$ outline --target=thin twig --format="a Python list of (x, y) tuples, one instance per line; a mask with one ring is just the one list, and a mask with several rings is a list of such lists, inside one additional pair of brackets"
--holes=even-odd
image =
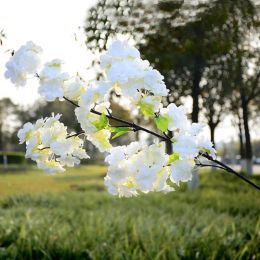
[(260, 190), (260, 186), (254, 183), (241, 174), (238, 173), (231, 168), (225, 164), (216, 159), (213, 159), (210, 155), (202, 153), (200, 153), (200, 155), (209, 160), (221, 166), (228, 172), (235, 175), (239, 178), (251, 185), (257, 189)]
[(41, 151), (46, 149), (50, 149), (50, 147), (45, 147), (41, 148), (36, 148)]
[(73, 137), (80, 136), (78, 135), (85, 134), (85, 132), (83, 131), (81, 131), (81, 132), (73, 134), (67, 136), (66, 139)]
[(165, 132), (162, 133), (164, 134), (166, 138), (171, 139), (167, 133)]
[(71, 100), (70, 100), (67, 98), (63, 96), (64, 99), (69, 102), (73, 105), (77, 107), (81, 107), (80, 106)]
[(108, 115), (112, 116), (111, 115), (111, 113), (107, 107), (106, 109), (108, 113)]
[[(85, 133), (84, 131), (80, 131), (82, 132), (72, 134), (67, 136), (66, 139), (67, 139), (78, 136)], [(50, 149), (50, 147), (45, 147), (41, 148), (36, 148), (41, 151), (46, 149)]]
[(120, 129), (120, 127), (124, 128), (122, 127), (130, 128), (129, 125), (117, 125), (113, 126), (110, 126), (115, 128), (119, 127)]
[(196, 166), (205, 167), (212, 167), (221, 169), (226, 170), (224, 167), (216, 165), (210, 164), (208, 164), (196, 163)]

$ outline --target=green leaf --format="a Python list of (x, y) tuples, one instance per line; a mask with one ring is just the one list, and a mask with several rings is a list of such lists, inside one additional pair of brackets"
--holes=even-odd
[(163, 132), (167, 132), (168, 128), (169, 121), (167, 117), (160, 116), (154, 119), (155, 121), (155, 125), (156, 123), (157, 128)]
[(177, 138), (176, 140), (173, 136), (173, 138), (171, 138), (171, 142), (173, 143), (177, 141)]
[(141, 112), (142, 112), (144, 116), (154, 116), (154, 109), (153, 105), (145, 103), (141, 103), (140, 106)]
[(107, 127), (108, 125), (108, 120), (105, 114), (103, 113), (102, 113), (98, 120), (94, 122), (93, 121), (94, 126), (98, 129), (96, 130), (101, 130)]
[(109, 127), (111, 126), (107, 127), (107, 128), (111, 133), (115, 133), (115, 135), (111, 138), (114, 139), (126, 133), (131, 131), (132, 129), (129, 127)]
[(205, 148), (203, 148), (199, 149), (203, 152), (210, 154), (212, 152), (210, 150)]
[(47, 66), (51, 67), (61, 67), (61, 63), (53, 63)]
[(130, 131), (129, 127), (128, 129), (122, 130), (117, 132), (112, 138), (113, 139), (117, 138), (122, 135)]
[(108, 127), (107, 129), (112, 133), (116, 132), (114, 133), (116, 133), (127, 130), (131, 130), (130, 129), (129, 127)]
[(175, 161), (178, 160), (180, 159), (178, 158), (180, 158), (178, 153), (175, 152), (169, 156), (169, 164), (170, 164)]

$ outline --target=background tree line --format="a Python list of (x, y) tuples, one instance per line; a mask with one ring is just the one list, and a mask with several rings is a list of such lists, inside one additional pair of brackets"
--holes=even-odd
[[(254, 119), (253, 115), (259, 113), (260, 83), (259, 64), (260, 60), (259, 43), (259, 8), (254, 1), (248, 0), (183, 1), (175, 0), (146, 1), (142, 0), (99, 0), (95, 6), (89, 10), (85, 25), (86, 45), (97, 55), (104, 50), (110, 39), (119, 33), (127, 35), (134, 40), (142, 55), (164, 75), (166, 84), (170, 91), (170, 95), (164, 101), (166, 105), (171, 102), (182, 103), (182, 97), (192, 97), (192, 103), (191, 122), (197, 122), (201, 118), (207, 122), (210, 128), (212, 142), (215, 143), (215, 129), (226, 115), (232, 115), (237, 118), (237, 126), (239, 130), (240, 153), (244, 168), (248, 173), (252, 175), (252, 143), (250, 133), (249, 121)], [(167, 151), (171, 153), (171, 145)]]

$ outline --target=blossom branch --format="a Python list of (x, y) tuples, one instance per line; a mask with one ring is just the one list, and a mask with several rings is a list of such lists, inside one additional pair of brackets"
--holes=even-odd
[[(187, 114), (184, 107), (171, 103), (165, 108), (161, 99), (169, 95), (163, 76), (146, 61), (141, 58), (138, 50), (124, 41), (115, 41), (101, 57), (100, 64), (106, 75), (105, 81), (98, 80), (87, 88), (79, 75), (73, 76), (63, 70), (63, 61), (56, 59), (46, 63), (38, 75), (37, 71), (42, 65), (41, 58), (42, 48), (29, 41), (15, 52), (6, 65), (7, 70), (5, 76), (18, 86), (24, 86), (33, 75), (38, 78), (40, 85), (38, 90), (40, 95), (47, 101), (52, 101), (63, 96), (65, 100), (77, 108), (75, 112), (83, 131), (69, 134), (65, 125), (59, 121), (61, 115), (57, 114), (47, 118), (37, 120), (35, 124), (28, 122), (18, 131), (19, 143), (26, 143), (26, 156), (36, 162), (38, 167), (48, 173), (64, 172), (66, 167), (72, 167), (80, 163), (80, 159), (88, 159), (83, 140), (75, 137), (82, 134), (102, 152), (110, 150), (105, 160), (109, 163), (107, 175), (104, 180), (110, 194), (126, 197), (136, 196), (141, 192), (159, 191), (169, 192), (174, 190), (167, 182), (169, 178), (172, 183), (187, 182), (192, 176), (192, 170), (195, 164), (202, 167), (215, 167), (230, 172), (260, 191), (260, 187), (215, 158), (215, 150), (211, 141), (201, 136), (203, 125), (199, 123), (189, 124)], [(128, 98), (134, 105), (139, 107), (143, 115), (151, 117), (160, 132), (150, 130), (137, 124), (113, 116), (111, 111), (105, 107), (111, 90)], [(109, 141), (112, 133), (114, 139), (130, 131), (143, 131), (154, 136), (167, 143), (174, 146), (174, 153), (166, 155), (164, 143), (160, 142), (149, 145), (138, 142), (133, 142), (127, 146), (119, 146), (115, 149), (109, 149), (112, 147)], [(179, 133), (175, 141), (166, 133), (176, 128)], [(204, 164), (199, 161), (200, 156), (212, 162)], [(128, 169), (129, 163), (137, 164), (134, 171)], [(117, 122), (118, 126), (113, 126), (109, 119)], [(39, 150), (49, 149), (46, 153)], [(134, 95), (133, 90), (139, 92)], [(139, 167), (142, 161), (143, 166)], [(122, 166), (124, 170), (122, 175)]]
[[(219, 168), (225, 170), (230, 173), (235, 175), (236, 176), (249, 184), (258, 190), (260, 190), (260, 186), (254, 183), (242, 175), (238, 173), (231, 168), (225, 164), (221, 162), (216, 159), (214, 159), (209, 155), (204, 153), (200, 153), (199, 155), (217, 164), (217, 165), (206, 164), (198, 163), (197, 165), (201, 167), (212, 167)], [(126, 126), (128, 126), (134, 129), (134, 131), (138, 131), (140, 130), (150, 134), (159, 138), (167, 142), (171, 142), (171, 139), (164, 133), (165, 137), (152, 131), (148, 129), (131, 122), (118, 118), (110, 114), (105, 116), (109, 119), (112, 119), (118, 122), (122, 123)], [(64, 99), (73, 105), (77, 107), (81, 107), (79, 105), (65, 97), (63, 97)], [(90, 112), (98, 115), (102, 115), (103, 114), (93, 109), (91, 109)]]
[[(159, 138), (163, 140), (164, 141), (170, 141), (170, 139), (154, 132), (150, 130), (136, 124), (132, 122), (129, 122), (125, 120), (121, 119), (111, 115), (106, 115), (107, 118), (110, 119), (114, 120), (123, 124), (125, 125), (123, 126), (128, 126), (134, 129), (134, 131), (138, 131), (140, 130), (146, 132)], [(63, 97), (65, 100), (69, 102), (73, 105), (77, 107), (81, 107), (79, 105), (65, 97)], [(93, 109), (91, 109), (90, 112), (97, 115), (102, 115), (102, 113), (97, 111)]]

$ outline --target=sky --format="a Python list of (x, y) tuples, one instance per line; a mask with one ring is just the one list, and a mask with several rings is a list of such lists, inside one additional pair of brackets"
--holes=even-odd
[[(0, 17), (0, 30), (4, 29), (7, 38), (4, 42), (4, 46), (0, 49), (0, 98), (5, 97), (10, 97), (14, 103), (24, 105), (33, 104), (39, 97), (37, 93), (37, 84), (36, 79), (30, 79), (25, 87), (16, 87), (8, 80), (4, 79), (4, 67), (6, 62), (10, 56), (10, 52), (5, 51), (9, 49), (16, 49), (30, 40), (43, 48), (44, 52), (44, 62), (56, 58), (60, 58), (66, 61), (70, 70), (80, 72), (86, 80), (94, 76), (90, 71), (86, 71), (87, 66), (89, 66), (92, 59), (91, 54), (84, 45), (84, 32), (78, 28), (83, 26), (87, 10), (95, 4), (96, 0), (5, 0), (1, 0)], [(216, 138), (217, 142), (225, 142), (237, 139), (237, 130), (233, 127), (231, 118), (228, 116), (216, 131)], [(255, 127), (252, 132), (252, 137), (255, 138), (260, 135), (260, 127)], [(190, 108), (190, 101), (185, 105)], [(76, 34), (78, 41), (75, 41), (75, 34)]]
[[(95, 4), (96, 0), (22, 0), (0, 0), (1, 4), (0, 13), (0, 30), (4, 29), (7, 39), (6, 39), (0, 53), (0, 97), (11, 97), (15, 103), (24, 104), (32, 104), (38, 96), (37, 91), (37, 82), (33, 79), (28, 81), (28, 86), (18, 88), (14, 87), (12, 83), (4, 78), (4, 73), (3, 69), (7, 60), (10, 56), (10, 52), (6, 53), (6, 49), (16, 49), (30, 40), (43, 48), (44, 52), (43, 60), (46, 61), (56, 58), (60, 58), (65, 61), (69, 68), (86, 74), (85, 70), (91, 60), (91, 54), (86, 49), (83, 43), (83, 31), (78, 28), (83, 26), (88, 8)], [(75, 34), (77, 35), (78, 41), (75, 41)]]

